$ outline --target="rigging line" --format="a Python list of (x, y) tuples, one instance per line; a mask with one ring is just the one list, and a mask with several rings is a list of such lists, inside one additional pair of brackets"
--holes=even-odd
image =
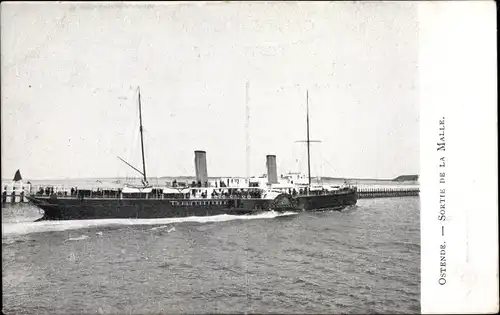
[(335, 174), (336, 170), (331, 164), (330, 164), (326, 158), (323, 158), (325, 162), (329, 165), (334, 172)]
[[(128, 146), (128, 150), (126, 147), (125, 150), (127, 156), (127, 159), (135, 164), (137, 164), (137, 156), (132, 153), (136, 152), (139, 135), (140, 134), (135, 131), (138, 129), (139, 125), (139, 116), (134, 114), (132, 120), (131, 122), (130, 120), (131, 126), (134, 128), (127, 128), (126, 137), (127, 138), (132, 139), (131, 146)], [(133, 179), (135, 180), (135, 176), (131, 176), (128, 172), (125, 172), (125, 176), (126, 181), (129, 181)], [(130, 92), (130, 90), (134, 91), (134, 90), (131, 86), (129, 89)], [(129, 99), (134, 99), (132, 98), (126, 98)], [(141, 174), (142, 176), (142, 171)]]
[(318, 182), (322, 184), (323, 184), (323, 175), (324, 177), (323, 170), (323, 159), (324, 159), (323, 155), (322, 146), (320, 145), (317, 151), (317, 156), (318, 154), (320, 158), (317, 160), (321, 161), (319, 163), (319, 167), (317, 164), (318, 172)]
[(121, 161), (125, 163), (130, 167), (142, 175), (145, 175), (142, 172), (126, 161), (120, 157), (118, 155), (118, 157)]
[(134, 133), (131, 136), (129, 132), (129, 135), (134, 138), (132, 138), (132, 145), (130, 149), (125, 151), (127, 151), (127, 160), (130, 160), (135, 163), (137, 158), (134, 154), (133, 156), (133, 152), (136, 152), (136, 148), (138, 143), (139, 134), (136, 131), (138, 127), (138, 119), (139, 118), (135, 117), (132, 129), (128, 129), (131, 130), (129, 131)]

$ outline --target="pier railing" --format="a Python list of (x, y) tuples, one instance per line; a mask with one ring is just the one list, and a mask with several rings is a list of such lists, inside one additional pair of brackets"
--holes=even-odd
[(34, 185), (28, 182), (23, 182), (2, 182), (2, 203), (11, 203), (28, 202), (26, 196), (31, 195), (41, 194), (39, 192), (43, 189), (43, 195), (49, 195), (53, 193), (59, 196), (70, 196), (71, 187), (64, 185)]
[(398, 197), (415, 196), (419, 196), (420, 188), (416, 186), (405, 186), (401, 186), (385, 187), (376, 187), (364, 186), (358, 187), (358, 199), (373, 198)]
[(31, 184), (23, 182), (17, 182), (3, 183), (2, 181), (2, 203), (27, 202), (26, 195), (29, 194), (32, 186)]

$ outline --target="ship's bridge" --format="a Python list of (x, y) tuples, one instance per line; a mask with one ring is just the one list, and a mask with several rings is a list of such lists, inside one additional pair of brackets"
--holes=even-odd
[(210, 181), (210, 186), (213, 187), (239, 187), (243, 188), (245, 187), (249, 187), (249, 179), (244, 177), (224, 177)]
[(171, 198), (180, 197), (188, 199), (209, 199), (232, 198), (240, 198), (244, 199), (255, 198), (262, 198), (265, 191), (263, 188), (232, 186), (230, 187), (192, 187), (180, 189), (176, 189), (164, 188), (163, 193), (165, 198)]

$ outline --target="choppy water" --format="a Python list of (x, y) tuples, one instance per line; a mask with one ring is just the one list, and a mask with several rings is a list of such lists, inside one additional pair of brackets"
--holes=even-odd
[(360, 200), (357, 206), (341, 212), (304, 213), (279, 216), (275, 213), (249, 217), (241, 216), (147, 220), (105, 220), (42, 222), (28, 222), (40, 216), (35, 209), (24, 205), (7, 205), (2, 210), (2, 250), (3, 310), (5, 314), (70, 314), (221, 313), (420, 313), (420, 226), (418, 197)]

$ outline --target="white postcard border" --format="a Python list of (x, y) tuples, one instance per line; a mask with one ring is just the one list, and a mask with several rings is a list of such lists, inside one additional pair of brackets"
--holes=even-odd
[(478, 1), (458, 2), (419, 2), (419, 58), (421, 178), (421, 313), (498, 313), (498, 236), (497, 153), (496, 8), (494, 2)]

